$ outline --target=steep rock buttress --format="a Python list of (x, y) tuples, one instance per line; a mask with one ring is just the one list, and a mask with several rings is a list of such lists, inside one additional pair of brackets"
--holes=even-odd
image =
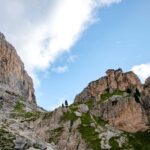
[(19, 96), (21, 96), (28, 101), (35, 103), (36, 103), (35, 98), (33, 84), (31, 77), (28, 75), (24, 68), (24, 64), (22, 62), (15, 49), (10, 43), (6, 41), (5, 37), (1, 32), (0, 35), (0, 91), (1, 97), (4, 92)]

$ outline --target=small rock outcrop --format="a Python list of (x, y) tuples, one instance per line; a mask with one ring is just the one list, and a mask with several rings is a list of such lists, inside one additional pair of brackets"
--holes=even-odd
[(24, 97), (26, 100), (31, 102), (36, 103), (35, 98), (33, 85), (31, 77), (28, 75), (24, 68), (24, 64), (22, 62), (15, 49), (11, 44), (6, 41), (5, 37), (1, 32), (0, 35), (0, 91), (1, 91)]

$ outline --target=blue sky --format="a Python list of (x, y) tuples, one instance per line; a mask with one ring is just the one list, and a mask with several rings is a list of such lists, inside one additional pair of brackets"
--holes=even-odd
[[(150, 74), (150, 1), (148, 0), (87, 0), (82, 3), (81, 0), (77, 0), (72, 4), (66, 1), (68, 0), (54, 2), (45, 0), (40, 6), (41, 0), (33, 1), (31, 6), (29, 6), (29, 2), (19, 3), (19, 1), (15, 0), (15, 4), (10, 4), (11, 0), (6, 0), (11, 7), (19, 7), (20, 11), (13, 14), (15, 18), (8, 18), (7, 10), (1, 10), (4, 16), (5, 13), (9, 20), (5, 19), (0, 15), (0, 20), (3, 21), (0, 27), (2, 32), (6, 35), (8, 40), (13, 43), (24, 62), (27, 69), (30, 75), (33, 76), (36, 88), (37, 101), (39, 105), (49, 110), (61, 105), (61, 103), (67, 99), (69, 103), (73, 102), (75, 95), (83, 90), (83, 89), (90, 81), (95, 80), (104, 75), (106, 70), (110, 68), (116, 69), (120, 67), (125, 71), (133, 70), (141, 79), (143, 82)], [(35, 11), (30, 8), (35, 7)], [(82, 9), (77, 9), (80, 5)], [(9, 25), (11, 22), (13, 29)], [(16, 14), (19, 18), (15, 19)], [(21, 26), (17, 25), (22, 22)], [(56, 11), (60, 10), (60, 14)], [(52, 10), (49, 12), (49, 7)], [(65, 14), (62, 17), (61, 14)]]

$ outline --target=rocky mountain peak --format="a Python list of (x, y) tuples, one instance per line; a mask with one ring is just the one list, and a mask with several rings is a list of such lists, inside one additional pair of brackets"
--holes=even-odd
[(31, 77), (28, 75), (24, 68), (24, 64), (23, 64), (14, 47), (9, 43), (5, 40), (5, 36), (1, 33), (0, 34), (0, 96), (6, 95), (4, 94), (6, 93), (10, 93), (22, 97), (28, 101), (35, 103), (36, 103), (35, 98), (33, 84)]
[(140, 80), (137, 76), (137, 75), (132, 72), (132, 71), (124, 73), (121, 68), (120, 68), (116, 70), (112, 69), (108, 69), (106, 72), (106, 76), (102, 77), (99, 79), (90, 83), (89, 84), (81, 93), (76, 96), (75, 101), (75, 102), (86, 101), (90, 99), (97, 99), (95, 100), (99, 101), (102, 94), (106, 92), (108, 92), (112, 93), (116, 90), (124, 91), (128, 89), (128, 88), (132, 88), (132, 89), (136, 87), (139, 91), (141, 91), (142, 85)]
[(0, 32), (0, 40), (5, 40), (5, 38), (4, 34)]

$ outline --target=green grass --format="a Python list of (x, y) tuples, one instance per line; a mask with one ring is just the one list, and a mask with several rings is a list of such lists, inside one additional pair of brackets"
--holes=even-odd
[(130, 145), (136, 150), (150, 150), (150, 132), (146, 131), (147, 132), (139, 132), (131, 134), (127, 134), (127, 135), (129, 142), (128, 141), (129, 145)]
[(81, 124), (79, 127), (79, 132), (80, 132), (82, 137), (88, 145), (88, 146), (94, 150), (100, 150), (101, 148), (100, 144), (100, 140), (98, 138), (98, 133), (94, 131), (96, 130), (92, 127), (90, 125), (93, 121), (89, 113), (86, 113), (82, 115), (81, 120), (82, 123)]
[(113, 93), (113, 95), (118, 95), (123, 96), (123, 94), (124, 92), (119, 90), (115, 90)]
[(118, 142), (115, 140), (118, 138), (114, 137), (109, 140), (110, 147), (111, 145), (111, 150), (121, 150), (121, 148), (119, 146)]
[(15, 138), (15, 136), (11, 133), (6, 130), (7, 129), (1, 128), (0, 129), (0, 150), (14, 150), (15, 145), (14, 145), (13, 141)]
[(17, 101), (15, 107), (14, 105), (14, 110), (13, 111), (22, 113), (26, 111), (24, 109), (25, 107), (25, 103), (24, 105), (21, 101)]
[(85, 103), (89, 108), (90, 110), (93, 106), (93, 100), (89, 100), (86, 102)]
[(17, 107), (16, 105), (12, 113), (10, 114), (12, 118), (16, 118), (17, 120), (17, 118), (21, 119), (21, 123), (22, 122), (28, 121), (27, 122), (38, 120), (37, 119), (43, 115), (43, 113), (39, 111), (33, 111), (27, 112), (22, 108), (25, 108), (21, 106), (23, 105), (17, 104)]
[(112, 147), (111, 150), (127, 149), (125, 150), (130, 149), (131, 149), (131, 148), (135, 150), (150, 150), (150, 133), (149, 131), (145, 131), (145, 132), (127, 133), (122, 134), (126, 136), (128, 140), (126, 144), (125, 145), (124, 143), (122, 148), (119, 148), (119, 146), (116, 140), (118, 138), (116, 137), (111, 138), (109, 142)]
[(96, 130), (90, 126), (88, 126), (80, 125), (79, 128), (79, 132), (80, 132), (82, 137), (88, 145), (88, 146), (94, 150), (100, 150), (101, 148), (100, 144), (100, 140), (98, 138), (98, 133), (94, 131)]
[(82, 115), (81, 120), (82, 124), (86, 124), (90, 125), (91, 122), (92, 124), (93, 120), (92, 121), (91, 116), (87, 113), (86, 113)]
[(73, 104), (69, 106), (69, 109), (73, 112), (78, 110), (78, 104)]
[(41, 115), (41, 112), (35, 111), (31, 111), (33, 112), (27, 112), (21, 115), (23, 116), (25, 120), (23, 121), (28, 121), (28, 122), (37, 120)]
[(66, 112), (65, 112), (62, 117), (61, 120), (62, 121), (69, 121), (73, 122), (78, 118), (75, 114), (74, 112), (70, 111)]
[(15, 118), (21, 117), (22, 118), (23, 118), (22, 122), (27, 121), (28, 121), (28, 122), (37, 120), (39, 117), (44, 117), (41, 119), (45, 120), (43, 119), (50, 119), (52, 115), (52, 112), (46, 112), (34, 111), (26, 112), (25, 109), (25, 104), (20, 101), (17, 101), (15, 107), (14, 105), (14, 109), (13, 112), (15, 112), (10, 115)]
[(116, 90), (112, 93), (107, 92), (103, 94), (101, 94), (101, 101), (104, 102), (108, 99), (112, 97), (114, 95), (118, 95), (123, 96), (123, 91), (117, 90)]
[(109, 122), (105, 121), (99, 117), (93, 116), (93, 117), (97, 124), (101, 126), (104, 126)]

